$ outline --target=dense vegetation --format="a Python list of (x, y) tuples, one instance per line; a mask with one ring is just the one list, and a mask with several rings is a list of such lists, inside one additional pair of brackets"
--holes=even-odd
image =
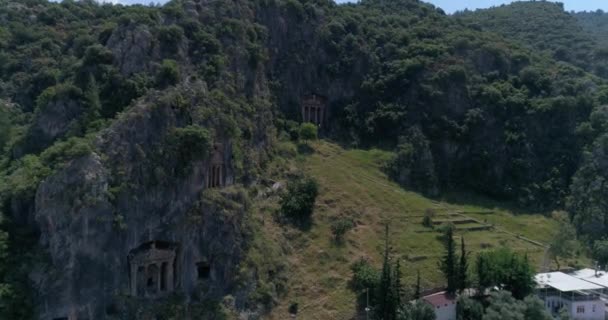
[[(101, 150), (110, 135), (107, 130), (148, 105), (166, 135), (159, 144), (140, 149), (142, 168), (155, 174), (125, 177), (119, 160), (102, 156), (113, 168), (110, 190), (114, 199), (137, 192), (129, 187), (136, 182), (151, 185), (188, 175), (194, 163), (207, 159), (215, 140), (234, 140), (233, 158), (237, 183), (255, 187), (272, 157), (287, 157), (273, 143), (300, 139), (305, 147), (318, 136), (313, 124), (296, 125), (300, 120), (299, 100), (311, 92), (328, 98), (327, 116), (318, 133), (352, 147), (378, 147), (395, 152), (384, 168), (401, 185), (434, 197), (455, 189), (475, 192), (539, 211), (567, 208), (578, 232), (602, 258), (603, 236), (608, 230), (608, 217), (604, 181), (608, 176), (607, 104), (608, 96), (605, 38), (589, 30), (602, 23), (603, 13), (570, 15), (559, 5), (543, 2), (527, 2), (476, 12), (464, 12), (452, 18), (430, 5), (414, 0), (365, 0), (355, 4), (338, 5), (326, 0), (267, 0), (200, 3), (184, 0), (174, 0), (161, 7), (100, 5), (93, 1), (65, 1), (58, 3), (36, 0), (16, 1), (0, 0), (0, 207), (3, 216), (0, 237), (0, 309), (15, 318), (26, 318), (33, 308), (23, 308), (31, 296), (27, 285), (28, 268), (37, 258), (37, 235), (32, 222), (38, 185), (74, 160)], [(310, 219), (319, 189), (315, 180), (294, 178), (280, 200), (281, 213), (296, 220)], [(390, 317), (423, 310), (406, 310), (395, 300), (399, 267), (392, 264), (377, 275), (360, 265), (362, 282), (380, 282), (384, 304), (393, 304)], [(479, 258), (496, 261), (495, 268), (504, 268), (507, 258), (523, 274), (529, 273), (524, 258), (501, 252)], [(353, 220), (342, 219), (331, 225), (337, 243), (353, 225)], [(494, 272), (483, 285), (506, 284), (505, 276)], [(269, 306), (276, 297), (265, 287), (259, 298)], [(514, 285), (510, 288), (518, 299), (526, 295), (529, 289)], [(164, 109), (175, 110), (177, 118), (165, 117)], [(461, 288), (464, 282), (453, 281), (450, 290)], [(114, 218), (119, 226), (122, 220), (118, 213)], [(453, 277), (457, 270), (444, 270)]]
[(578, 18), (574, 15), (564, 11), (564, 4), (545, 1), (523, 1), (483, 10), (459, 12), (456, 16), (469, 26), (497, 33), (505, 37), (518, 41), (523, 44), (548, 55), (558, 61), (567, 62), (603, 77), (608, 77), (608, 48), (605, 41), (600, 41), (598, 36), (602, 32), (591, 31), (593, 22), (589, 21), (586, 27), (578, 21), (587, 21), (596, 15), (580, 13)]

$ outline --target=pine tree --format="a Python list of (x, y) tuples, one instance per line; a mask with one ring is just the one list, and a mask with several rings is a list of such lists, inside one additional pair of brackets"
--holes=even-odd
[(457, 282), (458, 274), (456, 264), (456, 260), (455, 245), (453, 237), (453, 225), (449, 225), (445, 228), (444, 235), (444, 242), (445, 254), (441, 260), (439, 266), (445, 277), (447, 282), (447, 286), (446, 291), (449, 293), (455, 293), (457, 286)]
[(463, 236), (461, 239), (461, 247), (460, 262), (458, 268), (458, 289), (461, 293), (467, 288), (468, 284), (468, 262), (467, 258), (468, 254), (467, 255), (464, 238)]

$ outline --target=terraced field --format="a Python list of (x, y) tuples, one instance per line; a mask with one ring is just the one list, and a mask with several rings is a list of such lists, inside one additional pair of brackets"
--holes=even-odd
[[(438, 259), (442, 253), (438, 230), (442, 223), (454, 223), (457, 237), (464, 237), (472, 260), (477, 251), (504, 246), (527, 253), (537, 266), (544, 261), (545, 243), (551, 238), (556, 222), (540, 214), (514, 213), (500, 204), (467, 196), (450, 195), (448, 200), (434, 200), (403, 189), (388, 179), (382, 168), (384, 162), (391, 157), (390, 153), (378, 150), (347, 150), (333, 143), (320, 141), (313, 144), (314, 151), (311, 155), (299, 156), (296, 164), (317, 178), (320, 184), (320, 195), (317, 200), (312, 227), (308, 230), (288, 229), (284, 231), (292, 248), (289, 295), (273, 312), (271, 319), (287, 319), (287, 307), (296, 301), (299, 305), (298, 319), (356, 319), (355, 293), (350, 290), (348, 283), (351, 277), (350, 264), (363, 256), (380, 266), (384, 237), (384, 225), (389, 224), (392, 249), (396, 258), (401, 259), (405, 283), (413, 286), (417, 270), (421, 273), (423, 287), (427, 289), (443, 285), (442, 277), (437, 268)], [(329, 224), (340, 216), (351, 217), (356, 223), (356, 227), (347, 234), (343, 244), (336, 244), (333, 240)], [(424, 227), (422, 221), (424, 214), (433, 213), (434, 228)]]

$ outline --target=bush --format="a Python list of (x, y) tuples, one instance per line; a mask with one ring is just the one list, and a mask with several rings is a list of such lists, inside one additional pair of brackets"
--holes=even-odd
[(179, 81), (180, 75), (179, 67), (176, 61), (171, 59), (165, 59), (162, 63), (161, 67), (157, 76), (157, 85), (164, 87), (170, 85), (175, 85)]
[(185, 165), (194, 160), (198, 160), (205, 159), (209, 154), (211, 138), (209, 132), (205, 129), (201, 127), (191, 125), (183, 128), (178, 128), (174, 129), (170, 136), (168, 143), (174, 150), (174, 154), (177, 156), (178, 162)]
[(380, 273), (370, 264), (368, 260), (360, 259), (351, 266), (351, 270), (353, 271), (353, 276), (351, 284), (354, 290), (358, 292), (362, 292), (369, 289), (372, 293), (378, 284), (380, 279)]
[(183, 30), (180, 26), (174, 25), (164, 27), (160, 27), (158, 31), (158, 37), (162, 45), (168, 47), (167, 49), (172, 52), (175, 52), (176, 47), (181, 41), (184, 34)]
[(55, 169), (70, 161), (70, 160), (78, 158), (91, 153), (93, 149), (89, 140), (85, 138), (72, 137), (67, 140), (58, 142), (54, 144), (43, 152), (40, 156), (41, 160), (48, 166)]
[(332, 223), (331, 226), (331, 230), (334, 237), (334, 240), (339, 243), (342, 242), (344, 235), (350, 230), (354, 227), (354, 223), (351, 219), (343, 217), (342, 217)]
[(92, 66), (100, 64), (112, 64), (113, 56), (111, 51), (105, 47), (98, 44), (96, 44), (91, 46), (87, 47), (83, 61), (84, 66)]
[(288, 183), (287, 190), (281, 197), (280, 203), (281, 207), (281, 211), (285, 217), (296, 220), (301, 221), (308, 219), (312, 215), (316, 198), (318, 194), (318, 184), (312, 177), (302, 177)]
[(429, 228), (433, 228), (433, 224), (432, 217), (428, 215), (425, 215), (423, 219), (422, 224), (423, 226)]
[(317, 139), (318, 131), (317, 126), (311, 123), (303, 123), (300, 125), (299, 132), (299, 138), (307, 142), (310, 140), (315, 140)]

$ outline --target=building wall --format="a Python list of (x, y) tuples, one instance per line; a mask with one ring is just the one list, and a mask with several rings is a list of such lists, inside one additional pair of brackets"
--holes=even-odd
[(450, 302), (452, 303), (448, 303), (448, 306), (443, 305), (439, 307), (433, 307), (435, 308), (436, 320), (456, 320), (456, 303), (454, 302)]
[[(571, 313), (571, 318), (575, 320), (605, 320), (605, 312), (603, 302), (600, 300), (596, 300), (594, 301), (579, 301), (573, 302), (570, 309)], [(584, 313), (577, 313), (577, 310), (579, 307), (584, 308)]]
[[(605, 320), (605, 312), (603, 303), (601, 300), (583, 301), (576, 301), (572, 302), (564, 298), (556, 297), (548, 297), (545, 301), (545, 306), (552, 314), (557, 315), (562, 306), (568, 309), (572, 320)], [(577, 313), (578, 307), (584, 308), (584, 312), (581, 313)]]

